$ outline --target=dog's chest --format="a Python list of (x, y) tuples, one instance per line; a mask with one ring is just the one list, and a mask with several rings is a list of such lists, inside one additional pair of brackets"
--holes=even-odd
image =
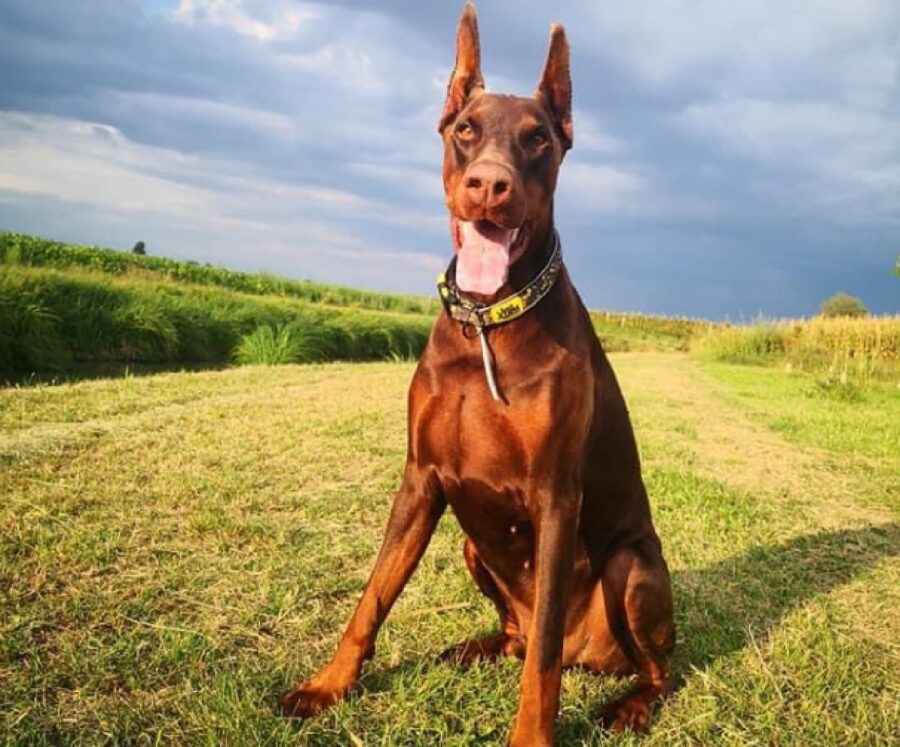
[(543, 453), (551, 440), (551, 398), (542, 393), (518, 390), (511, 392), (507, 402), (496, 402), (491, 397), (483, 375), (461, 378), (443, 387), (438, 395), (432, 398), (427, 417), (420, 418), (416, 436), (417, 461), (436, 468), (442, 483), (473, 481), (502, 488), (525, 486), (537, 457)]

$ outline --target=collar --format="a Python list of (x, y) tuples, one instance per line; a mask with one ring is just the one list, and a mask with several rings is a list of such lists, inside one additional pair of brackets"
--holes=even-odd
[(456, 256), (452, 259), (446, 271), (438, 277), (437, 286), (444, 307), (450, 317), (464, 325), (472, 324), (478, 330), (506, 323), (522, 316), (540, 302), (552, 288), (558, 278), (562, 265), (561, 246), (558, 234), (554, 229), (554, 247), (548, 262), (537, 276), (521, 290), (491, 305), (486, 305), (464, 298), (455, 282)]

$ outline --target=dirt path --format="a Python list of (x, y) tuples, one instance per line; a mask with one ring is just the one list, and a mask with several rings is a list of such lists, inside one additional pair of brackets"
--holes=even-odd
[(705, 374), (700, 363), (682, 355), (641, 354), (616, 357), (614, 361), (635, 419), (646, 462), (652, 466), (671, 466), (679, 460), (687, 460), (692, 471), (755, 495), (764, 495), (813, 511), (816, 524), (825, 528), (891, 520), (891, 512), (873, 500), (871, 484), (859, 478), (860, 470), (852, 469), (854, 458), (846, 455), (846, 469), (836, 469), (836, 455), (793, 443), (747, 416), (723, 398), (724, 386)]

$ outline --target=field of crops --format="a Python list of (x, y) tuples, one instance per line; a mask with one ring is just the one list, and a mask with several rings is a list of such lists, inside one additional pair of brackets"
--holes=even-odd
[[(326, 661), (366, 579), (404, 457), (405, 388), (439, 307), (434, 299), (407, 299), (10, 235), (0, 236), (0, 372), (62, 371), (107, 362), (183, 367), (189, 364), (307, 363), (112, 378), (48, 385), (28, 377), (0, 390), (0, 646), (0, 746), (111, 745), (502, 745), (515, 710), (520, 665), (510, 660), (464, 672), (434, 661), (444, 646), (494, 629), (495, 612), (474, 588), (462, 564), (460, 531), (446, 519), (386, 627), (356, 694), (321, 718), (300, 726), (278, 717), (278, 695)], [(612, 354), (635, 424), (656, 519), (673, 574), (679, 641), (674, 664), (679, 686), (645, 740), (607, 735), (593, 717), (626, 683), (581, 672), (564, 673), (560, 745), (895, 744), (900, 717), (899, 520), (900, 508), (900, 318), (792, 320), (743, 326), (611, 312), (591, 312), (603, 344)]]
[(31, 267), (78, 268), (121, 276), (125, 275), (152, 280), (166, 279), (200, 285), (210, 285), (250, 294), (294, 298), (316, 303), (376, 310), (385, 310), (409, 313), (434, 313), (440, 307), (436, 299), (370, 292), (356, 289), (288, 279), (272, 275), (247, 273), (197, 263), (131, 253), (98, 247), (64, 243), (28, 235), (0, 232), (0, 265), (15, 265)]
[(777, 363), (802, 371), (817, 372), (838, 385), (867, 385), (872, 378), (900, 380), (900, 315), (862, 318), (814, 318), (806, 320), (787, 320), (757, 323), (751, 326), (724, 326), (712, 327), (693, 338), (693, 349), (702, 356), (725, 362), (763, 365)]

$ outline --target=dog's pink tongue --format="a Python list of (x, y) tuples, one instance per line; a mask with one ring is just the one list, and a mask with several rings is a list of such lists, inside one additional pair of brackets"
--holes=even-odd
[(485, 221), (471, 222), (460, 221), (460, 232), (461, 244), (457, 254), (456, 281), (459, 288), (464, 291), (489, 295), (495, 293), (506, 281), (509, 267), (510, 231)]

